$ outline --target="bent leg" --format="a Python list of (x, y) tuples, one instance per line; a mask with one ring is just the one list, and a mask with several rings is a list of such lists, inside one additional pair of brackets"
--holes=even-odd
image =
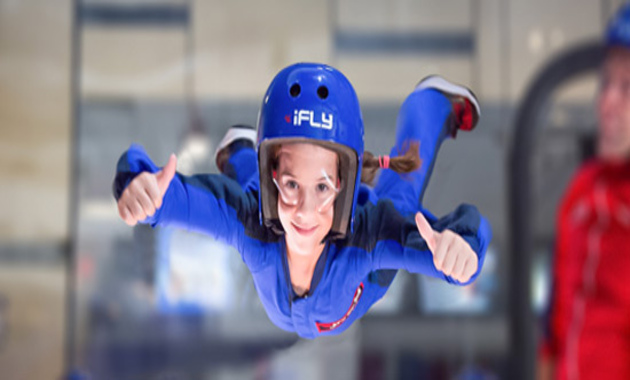
[(421, 208), (422, 200), (432, 172), (438, 152), (444, 140), (449, 137), (452, 125), (455, 121), (451, 102), (447, 96), (435, 89), (423, 89), (412, 92), (403, 103), (399, 112), (397, 120), (397, 133), (395, 146), (391, 150), (391, 158), (402, 154), (410, 142), (415, 141), (419, 142), (419, 154), (422, 161), (420, 168), (413, 172), (406, 174), (399, 174), (390, 169), (382, 169), (374, 190), (379, 199), (384, 198), (391, 199), (398, 210), (404, 214), (414, 213)]
[[(233, 152), (228, 159), (224, 167), (224, 175), (238, 182), (242, 189), (246, 190), (251, 188), (258, 189), (259, 180), (257, 154), (255, 150), (249, 146), (245, 145), (241, 147), (237, 146), (232, 147)], [(233, 144), (238, 144), (241, 142), (238, 141)]]

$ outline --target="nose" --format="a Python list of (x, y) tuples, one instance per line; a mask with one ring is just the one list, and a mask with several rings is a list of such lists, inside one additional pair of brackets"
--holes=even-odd
[(298, 203), (296, 212), (298, 216), (302, 217), (306, 217), (316, 213), (318, 207), (318, 203), (316, 198), (313, 194), (309, 194), (309, 192), (305, 191), (300, 194), (300, 199)]

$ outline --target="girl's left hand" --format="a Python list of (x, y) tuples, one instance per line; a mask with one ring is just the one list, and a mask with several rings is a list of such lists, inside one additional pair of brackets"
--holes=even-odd
[(420, 234), (424, 239), (433, 255), (433, 259), (435, 267), (446, 275), (451, 277), (458, 281), (463, 283), (468, 281), (477, 270), (478, 266), (478, 259), (476, 254), (469, 245), (462, 237), (450, 230), (445, 230), (442, 232), (434, 231), (422, 213), (418, 212), (416, 215), (415, 220)]

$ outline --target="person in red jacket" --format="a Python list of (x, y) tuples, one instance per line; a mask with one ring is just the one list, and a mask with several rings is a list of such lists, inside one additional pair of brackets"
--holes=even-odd
[(554, 286), (549, 324), (549, 335), (541, 346), (541, 378), (568, 379), (630, 379), (630, 285), (626, 280), (630, 275), (630, 4), (625, 4), (610, 22), (606, 37), (606, 53), (601, 71), (601, 81), (597, 101), (598, 132), (596, 157), (580, 168), (567, 189), (559, 209), (554, 269)]

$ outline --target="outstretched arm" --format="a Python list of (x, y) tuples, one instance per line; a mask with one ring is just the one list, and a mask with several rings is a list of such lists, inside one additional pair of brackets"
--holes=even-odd
[(461, 205), (456, 210), (440, 219), (435, 218), (427, 212), (419, 213), (414, 217), (403, 217), (387, 200), (381, 200), (375, 207), (365, 209), (359, 216), (357, 233), (359, 244), (364, 245), (370, 253), (368, 257), (369, 264), (367, 270), (371, 271), (379, 269), (405, 269), (412, 273), (420, 273), (443, 279), (450, 283), (464, 285), (471, 283), (478, 276), (484, 261), (486, 249), (491, 238), (490, 226), (473, 205)]
[(189, 230), (204, 233), (236, 247), (242, 236), (245, 221), (257, 217), (257, 198), (252, 194), (245, 193), (235, 182), (223, 176), (210, 174), (187, 176), (176, 173), (176, 159), (173, 154), (163, 169), (155, 165), (141, 146), (133, 144), (128, 151), (123, 154), (118, 163), (116, 176), (114, 182), (114, 195), (118, 202), (118, 208), (121, 218), (129, 225), (140, 223), (155, 225), (170, 225)]
[[(415, 216), (415, 220), (419, 233), (425, 241), (427, 246), (433, 256), (433, 263), (436, 269), (445, 275), (461, 283), (465, 283), (469, 281), (474, 274), (478, 273), (479, 263), (478, 254), (473, 250), (471, 246), (463, 237), (449, 229), (446, 229), (441, 232), (434, 229), (420, 211)], [(478, 242), (474, 241), (473, 244)]]

